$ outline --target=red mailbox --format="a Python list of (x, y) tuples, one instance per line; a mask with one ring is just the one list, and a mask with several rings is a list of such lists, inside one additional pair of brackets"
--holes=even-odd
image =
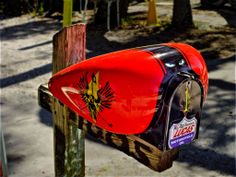
[(95, 57), (77, 64), (71, 66), (57, 73), (50, 79), (49, 88), (52, 94), (71, 109), (87, 120), (101, 128), (113, 133), (130, 135), (128, 134), (134, 134), (149, 142), (162, 150), (175, 148), (183, 144), (189, 143), (197, 138), (203, 103), (206, 98), (208, 87), (208, 77), (206, 65), (203, 58), (198, 51), (189, 45), (178, 43), (168, 43), (148, 46), (124, 50), (115, 52)]

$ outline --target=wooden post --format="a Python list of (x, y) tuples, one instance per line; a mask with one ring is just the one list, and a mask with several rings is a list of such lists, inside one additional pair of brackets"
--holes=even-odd
[[(82, 177), (85, 175), (84, 148), (84, 133), (73, 124), (69, 123), (69, 109), (61, 104), (58, 100), (52, 97), (51, 102), (51, 107), (53, 115), (54, 129), (54, 144), (55, 166), (55, 176), (77, 176)], [(85, 44), (86, 28), (84, 24), (79, 24), (64, 28), (53, 37), (53, 67), (52, 69), (54, 74), (63, 69), (71, 65), (79, 62), (85, 59)]]
[(65, 27), (71, 25), (72, 21), (72, 17), (73, 5), (73, 0), (64, 0), (63, 9), (63, 27)]

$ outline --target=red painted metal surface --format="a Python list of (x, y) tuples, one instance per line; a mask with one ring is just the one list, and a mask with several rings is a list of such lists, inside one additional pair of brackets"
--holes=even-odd
[[(173, 44), (166, 44), (120, 51), (98, 56), (67, 68), (59, 72), (52, 77), (49, 83), (49, 88), (53, 95), (84, 118), (100, 127), (105, 129), (111, 132), (123, 134), (136, 134), (144, 132), (150, 124), (158, 108), (157, 106), (160, 99), (169, 79), (181, 70), (186, 72), (193, 71), (200, 79), (204, 88), (204, 96), (206, 96), (208, 81), (205, 63), (201, 56), (196, 49), (184, 44)], [(172, 68), (167, 68), (171, 66), (168, 62), (172, 61), (174, 49), (178, 51), (175, 55), (184, 58), (184, 60), (178, 61), (180, 66)], [(153, 52), (154, 47), (157, 53)], [(187, 62), (186, 66), (182, 64)]]

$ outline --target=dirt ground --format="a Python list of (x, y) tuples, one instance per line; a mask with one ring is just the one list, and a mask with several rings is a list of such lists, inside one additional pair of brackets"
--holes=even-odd
[[(159, 1), (157, 8), (158, 14), (162, 27), (148, 28), (143, 26), (144, 17), (143, 13), (147, 11), (147, 6), (143, 3), (132, 4), (129, 8), (130, 22), (120, 28), (107, 32), (105, 25), (101, 26), (89, 24), (87, 28), (87, 58), (101, 54), (121, 49), (171, 41), (187, 43), (200, 50), (207, 63), (209, 72), (209, 92), (201, 123), (199, 140), (191, 144), (182, 147), (179, 158), (174, 162), (173, 167), (161, 173), (156, 172), (146, 167), (130, 157), (119, 151), (109, 147), (90, 138), (86, 138), (86, 176), (165, 176), (169, 177), (210, 176), (235, 176), (235, 50), (236, 42), (235, 38), (236, 16), (234, 11), (227, 5), (219, 9), (202, 9), (197, 5), (198, 1), (193, 1), (193, 16), (195, 25), (194, 29), (179, 32), (169, 27), (172, 11), (171, 2)], [(10, 177), (29, 177), (33, 176), (48, 177), (54, 176), (53, 155), (53, 134), (51, 114), (37, 105), (37, 89), (40, 84), (47, 82), (51, 75), (52, 41), (52, 37), (61, 27), (60, 20), (51, 18), (40, 18), (27, 15), (14, 18), (1, 19), (1, 116), (6, 145)]]

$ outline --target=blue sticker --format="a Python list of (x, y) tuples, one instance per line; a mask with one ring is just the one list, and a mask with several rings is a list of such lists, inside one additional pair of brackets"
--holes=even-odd
[(195, 138), (197, 125), (197, 120), (195, 117), (191, 119), (186, 119), (188, 118), (184, 117), (181, 122), (172, 125), (169, 131), (169, 135), (168, 144), (169, 148), (172, 149), (177, 147), (181, 145), (190, 143)]

